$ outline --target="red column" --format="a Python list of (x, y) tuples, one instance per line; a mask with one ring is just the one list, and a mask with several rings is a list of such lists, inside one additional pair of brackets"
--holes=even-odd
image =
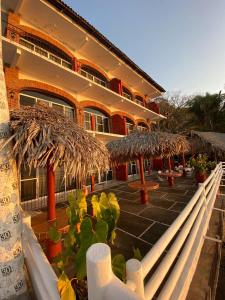
[[(55, 174), (52, 166), (48, 165), (47, 170), (47, 187), (48, 207), (48, 213), (47, 211), (48, 216), (48, 220), (49, 226), (53, 226), (53, 225), (56, 220), (56, 212), (55, 193)], [(52, 261), (54, 257), (56, 257), (62, 250), (62, 248), (61, 241), (57, 243), (52, 242), (54, 241), (48, 240), (47, 245), (47, 255), (49, 260)]]
[(56, 218), (55, 198), (55, 176), (54, 172), (53, 167), (48, 165), (47, 170), (47, 187), (48, 205), (48, 221), (54, 221)]
[(142, 185), (145, 185), (145, 181), (144, 170), (143, 160), (143, 156), (140, 156), (139, 159), (139, 163), (140, 177)]
[(186, 176), (185, 168), (186, 166), (185, 155), (183, 151), (182, 153), (182, 157), (183, 171), (183, 176)]
[(95, 176), (93, 175), (91, 175), (91, 192), (94, 192), (95, 188)]
[(139, 159), (139, 167), (141, 183), (143, 186), (143, 187), (140, 192), (141, 196), (141, 202), (142, 204), (146, 204), (148, 201), (148, 195), (147, 190), (145, 186), (145, 180), (144, 171), (144, 167), (143, 160), (144, 162), (143, 156), (140, 156)]
[(171, 159), (169, 155), (168, 160), (168, 164), (169, 172), (171, 172)]

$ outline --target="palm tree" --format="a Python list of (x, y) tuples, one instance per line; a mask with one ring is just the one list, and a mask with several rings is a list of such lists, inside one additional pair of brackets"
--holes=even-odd
[[(12, 148), (11, 144), (9, 144), (0, 151), (0, 283), (0, 299), (8, 299), (24, 293), (26, 290), (26, 286), (24, 272), (24, 262), (21, 239), (21, 216), (17, 170), (15, 161), (12, 155)], [(0, 117), (0, 147), (10, 135), (8, 123), (9, 121), (9, 112), (3, 68), (2, 51), (2, 39), (0, 42)], [(0, 19), (0, 33), (1, 29), (1, 16)], [(1, 10), (1, 0), (0, 2), (0, 12)]]

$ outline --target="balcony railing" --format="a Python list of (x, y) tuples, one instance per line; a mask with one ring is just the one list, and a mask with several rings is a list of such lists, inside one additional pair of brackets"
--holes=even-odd
[(67, 69), (72, 69), (72, 64), (65, 60), (46, 50), (25, 39), (26, 38), (20, 38), (20, 39), (19, 43), (24, 46), (37, 53), (59, 64), (64, 67), (69, 68)]
[(82, 69), (81, 68), (80, 73), (81, 75), (100, 85), (106, 87), (107, 87), (107, 82), (106, 82), (103, 80), (102, 80), (86, 71)]
[(130, 100), (132, 100), (132, 96), (129, 94), (125, 92), (122, 92), (122, 96)]
[[(87, 253), (87, 272), (89, 300), (109, 300), (122, 299), (126, 300), (155, 299), (163, 300), (167, 299), (174, 300), (182, 300), (186, 298), (198, 261), (205, 239), (215, 201), (220, 187), (225, 186), (222, 183), (225, 178), (225, 163), (220, 162), (215, 168), (205, 182), (201, 184), (196, 192), (187, 205), (167, 230), (145, 256), (141, 261), (134, 259), (130, 259), (126, 264), (126, 284), (119, 280), (113, 273), (111, 266), (111, 255), (109, 246), (102, 244), (96, 244), (90, 247)], [(151, 276), (145, 281), (145, 277), (151, 273)], [(160, 263), (156, 266), (156, 264), (160, 259)], [(99, 274), (105, 274), (101, 277)]]

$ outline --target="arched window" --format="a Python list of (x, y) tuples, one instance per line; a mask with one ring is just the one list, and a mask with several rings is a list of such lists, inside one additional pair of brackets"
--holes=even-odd
[(127, 118), (126, 117), (126, 122), (127, 134), (129, 134), (133, 132), (134, 128), (134, 123), (131, 119)]
[(20, 93), (20, 104), (23, 105), (28, 106), (32, 106), (39, 103), (43, 103), (54, 109), (59, 111), (69, 118), (73, 120), (75, 120), (75, 112), (73, 107), (64, 100), (58, 97), (51, 95), (47, 93), (40, 92), (38, 91), (25, 90)]
[(132, 94), (126, 87), (122, 86), (122, 96), (130, 100), (132, 100)]
[(140, 105), (144, 106), (144, 101), (142, 97), (137, 95), (135, 97), (135, 102), (139, 104)]
[[(84, 109), (84, 128), (87, 130), (94, 130), (100, 132), (110, 132), (109, 123), (109, 117), (103, 112), (94, 108), (88, 107)], [(92, 120), (93, 118), (93, 122)]]
[(107, 87), (107, 80), (105, 76), (95, 69), (91, 67), (86, 65), (82, 65), (81, 68), (80, 73), (85, 77), (93, 81), (98, 84), (103, 85), (101, 86)]
[(139, 124), (138, 122), (137, 129), (140, 131), (147, 131), (148, 129), (147, 125), (145, 123), (141, 122)]
[(47, 58), (67, 68), (72, 69), (72, 61), (71, 57), (70, 57), (61, 50), (47, 42), (39, 38), (32, 35), (26, 34), (20, 38), (20, 44), (30, 49)]

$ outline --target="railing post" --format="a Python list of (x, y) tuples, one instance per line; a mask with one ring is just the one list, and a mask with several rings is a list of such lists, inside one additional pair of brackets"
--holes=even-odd
[(126, 273), (127, 285), (129, 286), (130, 282), (132, 284), (134, 284), (135, 288), (134, 290), (136, 294), (140, 297), (144, 299), (144, 284), (142, 268), (141, 262), (136, 259), (131, 259), (126, 262)]
[(89, 248), (86, 255), (87, 263), (87, 271), (88, 293), (88, 300), (104, 300), (104, 287), (106, 287), (111, 280), (113, 276), (111, 264), (111, 255), (110, 248), (108, 245), (101, 243), (96, 243)]

